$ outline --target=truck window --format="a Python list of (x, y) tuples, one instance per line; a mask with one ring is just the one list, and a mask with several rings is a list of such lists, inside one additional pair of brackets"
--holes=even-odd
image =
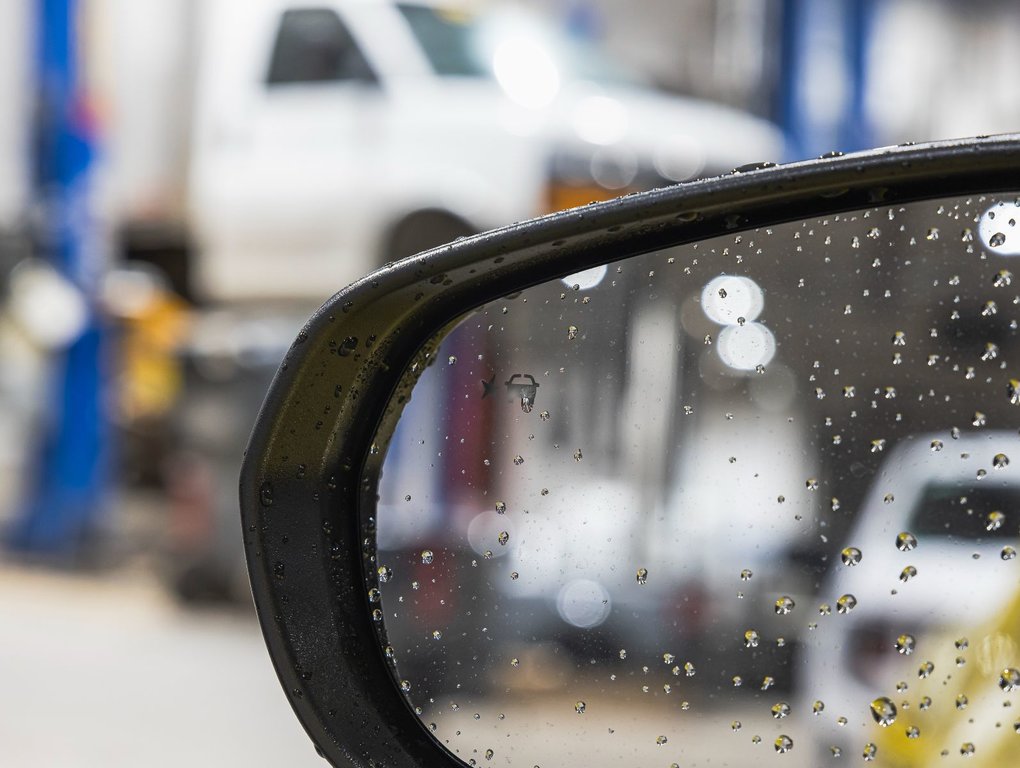
[(289, 9), (282, 14), (275, 41), (267, 81), (268, 86), (353, 80), (367, 82), (376, 82), (377, 78), (341, 19), (333, 10), (320, 8)]

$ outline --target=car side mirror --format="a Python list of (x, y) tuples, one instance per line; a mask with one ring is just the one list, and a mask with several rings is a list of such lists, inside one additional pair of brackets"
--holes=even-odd
[[(827, 755), (1006, 754), (1014, 728), (1005, 706), (1020, 685), (1020, 597), (1015, 559), (1020, 522), (1020, 470), (1009, 462), (1020, 438), (1020, 303), (1012, 265), (1020, 250), (1020, 138), (995, 137), (888, 149), (785, 166), (744, 168), (720, 177), (592, 205), (455, 242), (386, 267), (336, 294), (307, 322), (278, 370), (249, 443), (240, 482), (244, 536), (255, 603), (274, 664), (294, 709), (322, 755), (335, 765), (688, 763), (713, 757), (751, 762), (763, 751)], [(954, 726), (962, 697), (980, 715), (963, 731)]]

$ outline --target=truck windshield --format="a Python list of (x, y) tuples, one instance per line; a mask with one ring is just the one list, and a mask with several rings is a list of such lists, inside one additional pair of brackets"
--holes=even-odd
[(532, 18), (517, 13), (480, 15), (458, 9), (410, 4), (397, 4), (398, 8), (422, 47), (435, 73), (442, 76), (491, 77), (498, 74), (499, 58), (517, 51), (523, 56), (538, 53), (556, 64), (558, 78), (606, 83), (636, 83), (640, 79), (610, 59), (606, 53), (588, 41), (558, 33)]

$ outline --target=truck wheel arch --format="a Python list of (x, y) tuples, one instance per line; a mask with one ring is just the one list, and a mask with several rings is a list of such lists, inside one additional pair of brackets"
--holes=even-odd
[(427, 249), (451, 242), (459, 237), (475, 234), (479, 229), (460, 216), (444, 208), (425, 208), (408, 213), (391, 225), (382, 240), (382, 246), (378, 255), (378, 262), (380, 266), (417, 253)]

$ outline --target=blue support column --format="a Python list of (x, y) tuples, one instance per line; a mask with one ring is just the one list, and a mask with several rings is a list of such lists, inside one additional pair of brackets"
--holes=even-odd
[(775, 114), (786, 135), (788, 159), (801, 159), (834, 150), (848, 152), (872, 146), (873, 134), (866, 108), (868, 61), (877, 4), (882, 0), (782, 0), (780, 35), (781, 59)]
[(79, 0), (37, 0), (36, 64), (38, 101), (36, 132), (36, 197), (44, 203), (45, 223), (39, 239), (43, 254), (83, 294), (89, 309), (89, 321), (80, 336), (64, 349), (53, 352), (46, 419), (37, 431), (39, 445), (27, 447), (31, 456), (23, 503), (9, 541), (18, 550), (73, 558), (94, 531), (107, 502), (110, 468), (110, 432), (106, 409), (109, 379), (107, 331), (95, 304), (99, 280), (105, 267), (105, 242), (93, 212), (94, 129), (83, 90), (77, 36)]

